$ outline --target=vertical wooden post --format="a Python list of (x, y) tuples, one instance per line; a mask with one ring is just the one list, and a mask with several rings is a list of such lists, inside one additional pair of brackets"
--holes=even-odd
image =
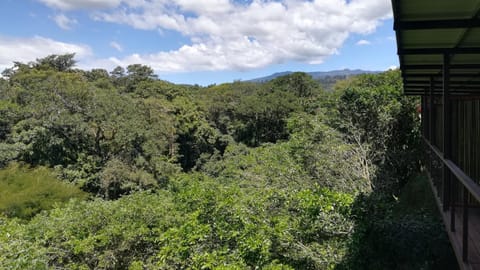
[[(428, 134), (429, 130), (428, 117), (427, 102), (428, 92), (428, 88), (424, 88), (424, 93), (421, 97), (421, 129), (423, 138), (429, 139)], [(430, 157), (425, 153), (425, 154), (422, 159), (423, 162), (425, 162), (424, 166), (428, 166), (428, 165), (430, 161)], [(426, 168), (429, 172), (430, 172), (430, 168)]]
[[(435, 137), (435, 128), (434, 121), (435, 117), (434, 98), (434, 77), (430, 77), (430, 86), (429, 93), (430, 91), (429, 100), (429, 118), (428, 137), (431, 145), (434, 145)], [(436, 185), (436, 181), (434, 179), (433, 166), (433, 162), (434, 154), (433, 154), (430, 149), (429, 164), (429, 172), (433, 182), (435, 186)], [(437, 189), (438, 191), (438, 186)]]
[(426, 120), (426, 104), (427, 92), (427, 88), (426, 90), (425, 88), (424, 93), (421, 97), (420, 113), (421, 117), (421, 129), (423, 137), (427, 138), (428, 134), (427, 135)]
[(429, 110), (430, 108), (429, 115), (429, 139), (431, 144), (434, 145), (435, 137), (434, 139), (435, 134), (434, 117), (434, 77), (430, 77), (430, 89)]
[(462, 234), (463, 232), (462, 239), (463, 240), (462, 257), (463, 261), (466, 262), (468, 261), (468, 231), (469, 227), (468, 220), (468, 191), (466, 187), (464, 187), (463, 190), (463, 225)]
[(422, 127), (423, 137), (428, 139), (429, 140), (430, 140), (429, 133), (429, 118), (428, 101), (429, 89), (427, 86), (424, 90), (424, 93), (422, 97), (421, 112), (421, 119)]
[[(442, 71), (443, 78), (443, 153), (444, 159), (450, 159), (451, 153), (451, 114), (449, 80), (449, 75), (450, 56), (447, 54), (443, 54), (443, 73)], [(444, 163), (443, 168), (443, 186), (443, 210), (447, 211), (450, 206), (452, 216), (451, 220), (452, 224), (451, 228), (454, 232), (454, 207), (451, 207), (453, 204), (451, 200), (451, 191), (452, 185), (451, 176), (448, 168)]]

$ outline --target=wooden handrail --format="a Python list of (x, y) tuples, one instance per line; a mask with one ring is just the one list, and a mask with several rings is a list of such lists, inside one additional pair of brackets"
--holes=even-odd
[(431, 144), (424, 136), (423, 138), (425, 142), (437, 156), (449, 169), (469, 192), (479, 203), (480, 201), (480, 186), (461, 169), (455, 163), (450, 160), (443, 157), (443, 153), (436, 147)]
[(443, 161), (444, 161), (443, 154), (440, 150), (429, 142), (429, 140), (424, 137), (423, 138), (425, 142), (438, 157)]

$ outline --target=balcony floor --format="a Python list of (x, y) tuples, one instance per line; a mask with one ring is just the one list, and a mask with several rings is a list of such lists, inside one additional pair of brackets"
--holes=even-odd
[[(469, 208), (469, 232), (468, 237), (468, 262), (460, 265), (462, 269), (480, 269), (480, 227), (474, 224), (480, 224), (480, 208)], [(450, 211), (442, 212), (443, 219), (449, 234), (450, 240), (455, 251), (458, 261), (462, 263), (463, 237), (463, 211), (461, 207), (455, 207), (455, 231), (450, 230)]]

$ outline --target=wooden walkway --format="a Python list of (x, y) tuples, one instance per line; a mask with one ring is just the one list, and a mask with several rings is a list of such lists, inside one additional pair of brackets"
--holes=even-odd
[(455, 207), (454, 211), (455, 215), (455, 230), (451, 230), (451, 207), (448, 211), (443, 211), (443, 206), (436, 187), (430, 173), (427, 170), (427, 174), (432, 191), (442, 218), (453, 249), (461, 270), (480, 270), (480, 206), (470, 207), (468, 210), (468, 254), (466, 262), (463, 259), (463, 207)]
[(456, 207), (455, 212), (455, 232), (450, 229), (451, 220), (450, 217), (450, 211), (442, 212), (442, 214), (451, 243), (456, 255), (461, 268), (464, 269), (480, 270), (480, 227), (475, 225), (480, 224), (480, 208), (469, 208), (468, 249), (468, 253), (467, 262), (464, 262), (462, 258), (463, 250), (463, 212), (461, 207)]

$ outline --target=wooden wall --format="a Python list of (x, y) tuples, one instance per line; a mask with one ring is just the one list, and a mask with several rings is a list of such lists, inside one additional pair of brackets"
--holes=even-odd
[[(452, 157), (452, 161), (456, 163), (464, 172), (478, 183), (480, 183), (480, 97), (473, 99), (453, 99), (452, 102)], [(430, 102), (430, 97), (424, 97), (422, 109), (422, 123), (424, 136), (435, 146), (441, 151), (443, 151), (443, 117), (442, 113), (443, 106), (441, 97), (438, 96), (434, 98), (433, 114), (431, 113)], [(430, 122), (433, 122), (433, 134), (430, 136)]]
[(453, 100), (452, 105), (452, 161), (456, 163), (465, 173), (478, 183), (480, 178), (480, 115), (480, 100), (476, 99), (477, 100)]

